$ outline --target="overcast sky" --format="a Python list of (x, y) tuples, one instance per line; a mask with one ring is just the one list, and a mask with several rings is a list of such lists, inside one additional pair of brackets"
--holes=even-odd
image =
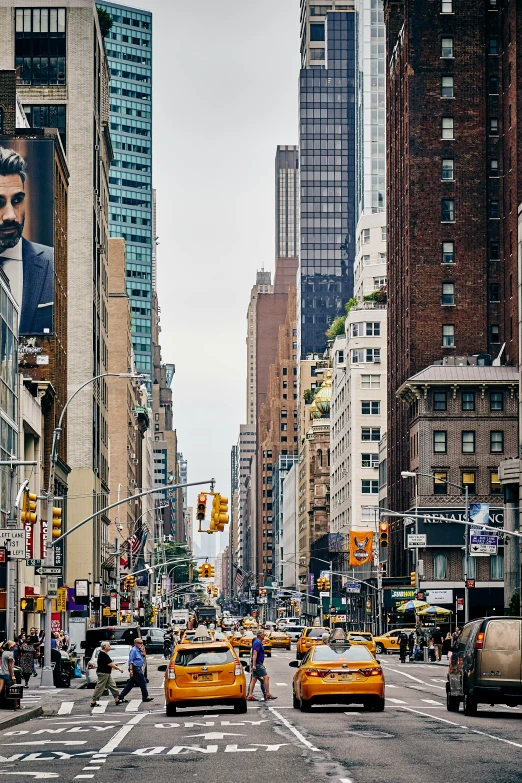
[[(257, 269), (274, 269), (274, 158), (277, 145), (298, 143), (299, 0), (149, 0), (145, 3), (128, 0), (127, 4), (153, 11), (153, 36), (153, 153), (154, 157), (153, 182), (157, 190), (158, 282), (162, 332), (160, 338), (163, 360), (177, 366), (173, 382), (174, 420), (181, 450), (188, 461), (189, 482), (216, 477), (218, 491), (230, 496), (230, 448), (237, 440), (240, 423), (244, 423), (246, 406), (246, 316), (249, 294)], [(196, 489), (189, 493), (189, 503), (194, 504)]]

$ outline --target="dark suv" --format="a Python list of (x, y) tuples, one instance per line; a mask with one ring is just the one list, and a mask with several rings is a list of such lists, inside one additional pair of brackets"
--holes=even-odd
[(167, 630), (153, 627), (141, 627), (141, 634), (144, 641), (145, 648), (147, 653), (163, 653), (164, 649), (164, 636)]
[(88, 629), (86, 633), (86, 638), (85, 642), (81, 642), (81, 648), (85, 650), (85, 655), (86, 661), (90, 660), (95, 649), (104, 641), (109, 641), (111, 646), (120, 645), (127, 645), (132, 646), (136, 638), (140, 636), (140, 626), (128, 626), (100, 627)]

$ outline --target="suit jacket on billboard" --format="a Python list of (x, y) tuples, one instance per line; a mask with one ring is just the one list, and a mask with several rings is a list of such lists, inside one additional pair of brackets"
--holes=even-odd
[(52, 247), (30, 242), (22, 237), (23, 284), (22, 307), (19, 328), (19, 335), (51, 334), (53, 330), (54, 280), (54, 252)]

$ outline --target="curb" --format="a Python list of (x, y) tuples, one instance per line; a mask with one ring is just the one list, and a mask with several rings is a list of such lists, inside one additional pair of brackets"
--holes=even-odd
[(10, 717), (0, 721), (0, 731), (7, 728), (26, 722), (42, 715), (45, 709), (41, 706), (37, 706), (24, 710), (20, 710), (16, 712)]

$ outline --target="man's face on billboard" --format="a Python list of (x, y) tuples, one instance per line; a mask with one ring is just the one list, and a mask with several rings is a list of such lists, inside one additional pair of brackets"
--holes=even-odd
[(25, 219), (25, 196), (24, 185), (19, 174), (11, 174), (6, 176), (0, 176), (0, 252), (13, 247), (18, 243), (21, 238), (23, 231)]

